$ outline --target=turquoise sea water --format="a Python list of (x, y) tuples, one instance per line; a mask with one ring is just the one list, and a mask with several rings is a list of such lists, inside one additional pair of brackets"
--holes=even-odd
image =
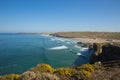
[[(77, 46), (75, 41), (61, 38), (53, 37), (49, 36), (45, 36), (38, 34), (0, 34), (0, 75), (3, 75), (13, 73), (20, 73), (24, 72), (28, 70), (32, 67), (36, 66), (38, 64), (45, 63), (49, 64), (55, 68), (63, 67), (67, 67), (75, 65), (81, 65), (79, 64), (89, 63), (89, 57), (92, 52), (92, 51), (81, 48)], [(77, 55), (78, 54), (80, 55)]]

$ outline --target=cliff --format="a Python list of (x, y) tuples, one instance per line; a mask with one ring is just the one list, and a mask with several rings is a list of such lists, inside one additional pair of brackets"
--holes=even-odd
[(90, 59), (90, 63), (92, 64), (96, 62), (101, 61), (102, 63), (110, 61), (113, 61), (120, 60), (120, 43), (113, 43), (109, 44), (111, 43), (108, 43), (104, 44), (106, 43), (102, 44), (94, 44), (96, 43), (93, 44), (94, 52), (91, 56)]

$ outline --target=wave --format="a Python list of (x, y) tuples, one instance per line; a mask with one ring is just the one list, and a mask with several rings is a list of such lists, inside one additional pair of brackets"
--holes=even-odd
[(64, 42), (66, 40), (59, 38), (51, 38), (51, 41), (59, 41)]
[(77, 53), (77, 55), (83, 55), (81, 53)]
[(65, 42), (68, 44), (70, 44), (70, 42)]
[(41, 36), (51, 37), (50, 36), (50, 35), (45, 34), (41, 34)]
[(81, 51), (85, 51), (89, 49), (90, 48), (81, 48)]
[(55, 41), (56, 40), (52, 38), (51, 41)]
[(77, 48), (81, 48), (81, 46), (74, 45), (76, 46), (73, 47)]
[(85, 55), (81, 53), (77, 53), (76, 55), (81, 56), (85, 58), (86, 58), (86, 55)]
[(62, 41), (60, 42), (65, 42), (65, 39), (59, 38), (56, 40)]
[(49, 50), (59, 50), (64, 49), (68, 49), (68, 47), (67, 47), (63, 45), (64, 46), (60, 46), (49, 48)]

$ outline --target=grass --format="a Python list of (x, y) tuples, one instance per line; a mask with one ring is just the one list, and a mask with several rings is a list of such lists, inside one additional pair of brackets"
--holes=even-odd
[(115, 39), (120, 40), (120, 32), (60, 32), (56, 33), (56, 34), (62, 37), (69, 37), (72, 38), (70, 37), (75, 38), (101, 38), (111, 40), (111, 39)]

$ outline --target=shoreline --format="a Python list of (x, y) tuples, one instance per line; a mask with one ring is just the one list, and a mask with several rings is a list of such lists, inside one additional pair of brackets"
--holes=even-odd
[(42, 34), (44, 35), (56, 37), (61, 38), (72, 40), (76, 41), (76, 42), (89, 43), (91, 44), (96, 43), (120, 43), (120, 40), (116, 39), (109, 39), (103, 38), (105, 39), (101, 38), (96, 38), (82, 37), (75, 37), (77, 38), (71, 37), (67, 37), (61, 36), (57, 36), (53, 34), (52, 35), (50, 34)]
[(116, 43), (120, 43), (120, 40), (114, 40), (116, 39), (110, 40), (98, 38), (93, 39), (95, 38), (66, 38), (69, 39), (76, 40), (81, 42), (90, 43), (110, 43), (115, 42)]
[(58, 32), (56, 33), (48, 34), (56, 37), (58, 37), (65, 38), (74, 40), (79, 41), (85, 43), (83, 42), (88, 43), (120, 43), (120, 32)]

